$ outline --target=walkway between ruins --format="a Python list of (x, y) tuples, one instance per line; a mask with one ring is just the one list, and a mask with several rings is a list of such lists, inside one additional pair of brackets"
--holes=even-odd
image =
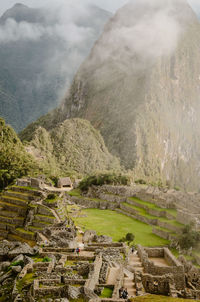
[(109, 271), (107, 279), (107, 284), (112, 285), (114, 285), (115, 284), (117, 279), (119, 275), (120, 268), (118, 264), (114, 263), (112, 263), (112, 267), (109, 268)]
[(49, 186), (45, 184), (43, 187), (43, 189), (45, 189), (52, 192), (59, 192), (57, 193), (62, 192), (68, 192), (72, 190), (72, 188), (70, 187), (57, 188), (55, 187)]
[(133, 297), (136, 297), (136, 289), (134, 279), (134, 273), (132, 273), (133, 270), (134, 272), (143, 271), (142, 263), (141, 263), (140, 259), (137, 254), (134, 253), (133, 255), (132, 252), (129, 256), (128, 268), (132, 271), (131, 272), (128, 270), (125, 269), (124, 272), (124, 279), (123, 286), (125, 289), (126, 287), (128, 292), (128, 296), (129, 298)]
[(164, 258), (155, 258), (149, 257), (149, 261), (152, 261), (156, 266), (163, 267), (169, 267), (170, 266)]
[(129, 259), (129, 264), (128, 262), (129, 267), (130, 267), (136, 272), (143, 272), (143, 267), (140, 259), (138, 255), (134, 253), (135, 254), (130, 254)]

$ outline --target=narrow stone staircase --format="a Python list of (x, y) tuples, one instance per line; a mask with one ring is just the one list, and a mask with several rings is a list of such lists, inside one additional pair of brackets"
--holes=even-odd
[(124, 274), (123, 286), (126, 290), (127, 288), (128, 294), (128, 298), (131, 298), (136, 297), (136, 289), (134, 279), (134, 274), (126, 270), (125, 269)]
[(128, 264), (131, 269), (131, 271), (133, 270), (135, 272), (143, 272), (144, 270), (142, 263), (138, 255), (136, 254), (130, 254), (129, 259), (129, 264)]
[(116, 281), (117, 280), (120, 269), (119, 265), (115, 263), (112, 262), (111, 265), (111, 267), (109, 267), (108, 278), (107, 276), (107, 281), (106, 283), (110, 285), (115, 285)]

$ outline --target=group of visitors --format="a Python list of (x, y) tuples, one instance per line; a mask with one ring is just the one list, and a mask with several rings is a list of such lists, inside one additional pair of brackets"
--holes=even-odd
[(119, 297), (123, 299), (128, 299), (128, 292), (126, 287), (125, 290), (122, 286), (119, 290)]
[(72, 250), (72, 252), (75, 252), (78, 256), (80, 253), (80, 248), (78, 246), (77, 248)]
[(76, 252), (78, 256), (80, 252), (80, 248), (78, 246), (75, 251), (76, 251)]

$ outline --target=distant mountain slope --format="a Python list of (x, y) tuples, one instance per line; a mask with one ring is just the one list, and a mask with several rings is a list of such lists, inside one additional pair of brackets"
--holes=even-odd
[(26, 148), (29, 153), (34, 156), (37, 162), (43, 167), (47, 174), (64, 175), (76, 172), (83, 175), (98, 172), (96, 171), (116, 170), (120, 171), (120, 167), (119, 160), (109, 153), (99, 132), (91, 126), (89, 121), (78, 119), (69, 119), (58, 125), (49, 132), (41, 127), (37, 128), (33, 135), (32, 141), (28, 144)]
[(39, 170), (37, 165), (32, 156), (27, 153), (23, 145), (19, 139), (15, 132), (10, 126), (6, 125), (4, 120), (0, 117), (0, 190), (6, 186), (10, 183), (15, 179), (29, 174)]
[(111, 16), (111, 14), (101, 9), (94, 6), (90, 7), (82, 16), (80, 11), (72, 21), (66, 21), (68, 17), (61, 19), (60, 10), (51, 11), (47, 8), (39, 9), (33, 9), (21, 4), (17, 4), (4, 13), (0, 20), (0, 115), (18, 131), (23, 129), (28, 124), (57, 106), (65, 89), (70, 83), (75, 73), (82, 62), (89, 52), (94, 42), (99, 36), (106, 22)]
[(62, 105), (57, 109), (42, 118), (25, 129), (21, 136), (25, 139), (30, 139), (35, 126), (41, 125), (47, 129), (53, 129), (57, 123), (67, 118), (78, 117), (90, 120), (93, 126), (99, 129), (104, 138), (106, 145), (111, 153), (120, 157), (123, 164), (126, 168), (133, 169), (135, 175), (152, 182), (167, 181), (172, 186), (176, 185), (189, 190), (199, 190), (200, 176), (200, 56), (200, 25), (195, 15), (186, 1), (179, 0), (165, 1), (155, 0), (151, 2), (146, 0), (137, 0), (121, 9), (117, 13), (106, 26), (103, 34), (94, 46), (90, 55), (81, 66)]

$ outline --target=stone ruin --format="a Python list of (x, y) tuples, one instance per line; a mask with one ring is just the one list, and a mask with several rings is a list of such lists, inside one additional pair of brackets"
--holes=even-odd
[[(35, 247), (30, 247), (27, 243), (15, 242), (4, 240), (0, 241), (0, 298), (6, 296), (10, 301), (19, 302), (51, 301), (64, 302), (79, 299), (86, 301), (118, 302), (123, 301), (119, 296), (119, 290), (122, 286), (128, 288), (129, 298), (142, 295), (147, 293), (194, 299), (200, 299), (200, 270), (189, 263), (182, 256), (177, 260), (167, 248), (146, 248), (138, 245), (137, 252), (132, 253), (123, 243), (114, 243), (109, 236), (99, 236), (93, 231), (86, 231), (81, 238), (77, 234), (77, 229), (70, 218), (66, 219), (65, 215), (53, 208), (48, 207), (43, 201), (46, 195), (43, 191), (32, 191), (33, 196), (27, 195), (27, 201), (20, 201), (19, 208), (16, 204), (16, 196), (26, 196), (27, 192), (22, 190), (19, 185), (19, 188), (14, 187), (12, 192), (7, 192), (3, 199), (9, 199), (13, 213), (19, 213), (20, 218), (24, 214), (24, 219), (16, 236), (14, 226), (11, 234), (6, 239), (12, 239), (21, 238), (32, 243)], [(113, 204), (123, 202), (126, 197), (108, 194)], [(111, 296), (106, 299), (101, 296), (106, 287), (111, 291)], [(121, 193), (125, 194), (126, 189), (114, 188)], [(80, 253), (75, 252), (78, 246), (82, 247)], [(101, 198), (105, 199), (105, 193), (101, 192)], [(5, 209), (1, 209), (2, 215), (6, 213)], [(29, 230), (35, 230), (33, 236)], [(24, 182), (19, 183), (24, 188)], [(5, 222), (10, 221), (7, 217)]]
[[(171, 189), (154, 187), (149, 185), (135, 185), (129, 186), (110, 186), (112, 185), (94, 186), (90, 187), (86, 197), (94, 197), (109, 201), (108, 207), (114, 207), (122, 202), (126, 201), (127, 198), (134, 196), (138, 198), (155, 204), (163, 209), (168, 208), (176, 208), (178, 212), (177, 215), (177, 221), (181, 223), (186, 224), (195, 223), (196, 228), (200, 228), (200, 193), (191, 193), (174, 190)], [(101, 204), (100, 207), (104, 207)]]
[(147, 293), (165, 295), (175, 297), (189, 298), (196, 299), (200, 299), (200, 270), (187, 262), (183, 256), (177, 260), (171, 253), (168, 248), (145, 248), (139, 245), (138, 248), (138, 255), (142, 264), (143, 269), (140, 274), (142, 283), (144, 288)]
[[(75, 248), (80, 245), (80, 237), (72, 238), (71, 247), (56, 246), (51, 240), (52, 236), (48, 236), (49, 242), (37, 245), (33, 248), (25, 243), (1, 241), (0, 246), (0, 297), (7, 295), (10, 301), (34, 302), (39, 301), (57, 302), (72, 301), (79, 299), (86, 301), (109, 302), (125, 301), (119, 297), (119, 290), (121, 287), (128, 288), (129, 298), (146, 294), (147, 293), (186, 298), (196, 299), (200, 299), (200, 270), (196, 268), (189, 263), (182, 257), (177, 260), (167, 248), (147, 248), (139, 245), (137, 249), (134, 253), (123, 243), (110, 242), (110, 238), (99, 236), (94, 231), (86, 231), (83, 236), (84, 242), (79, 253)], [(105, 288), (109, 288), (111, 292), (109, 299), (101, 297), (102, 293)], [(55, 225), (55, 229), (63, 226), (61, 225)], [(53, 234), (54, 229), (50, 230)]]

